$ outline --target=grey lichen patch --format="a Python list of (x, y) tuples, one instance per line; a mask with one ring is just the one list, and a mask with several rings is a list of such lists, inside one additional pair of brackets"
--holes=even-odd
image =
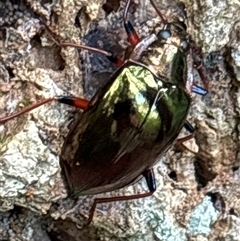
[(211, 197), (206, 196), (203, 200), (202, 203), (195, 207), (191, 215), (188, 226), (188, 230), (191, 234), (195, 236), (200, 234), (206, 237), (211, 231), (211, 223), (215, 222), (217, 220), (218, 216), (218, 212), (214, 207), (211, 201)]
[(239, 229), (240, 221), (239, 223), (239, 218), (233, 215), (232, 215), (228, 217), (217, 221), (214, 223), (213, 228), (210, 235), (209, 236), (209, 240), (220, 239), (218, 240), (224, 239), (222, 240), (227, 240), (238, 241), (240, 238)]
[[(51, 176), (56, 176), (59, 171), (59, 166), (58, 161), (54, 155), (50, 151), (42, 142), (38, 135), (38, 130), (34, 122), (31, 121), (23, 127), (22, 131), (15, 135), (13, 140), (7, 144), (7, 151), (5, 151), (4, 155), (1, 159), (2, 173), (1, 173), (4, 178), (1, 181), (1, 196), (4, 200), (11, 199), (20, 205), (46, 213), (49, 208), (50, 204), (49, 202), (51, 198), (50, 195), (52, 186), (51, 181)], [(33, 186), (36, 191), (33, 192), (31, 202), (26, 202), (28, 189)], [(1, 211), (5, 211), (8, 207), (4, 207)]]
[(217, 1), (219, 2), (213, 0), (209, 1), (203, 1), (199, 2), (193, 1), (183, 1), (185, 5), (189, 21), (188, 20), (189, 28), (189, 32), (194, 40), (203, 47), (203, 52), (208, 53), (218, 50), (224, 47), (230, 40), (230, 33), (235, 21), (239, 20), (238, 18), (240, 9), (240, 5), (239, 1), (233, 1), (229, 0), (223, 1)]

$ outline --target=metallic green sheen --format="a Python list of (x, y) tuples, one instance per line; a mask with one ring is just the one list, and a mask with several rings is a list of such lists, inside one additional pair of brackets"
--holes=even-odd
[[(61, 165), (63, 169), (69, 189), (74, 196), (88, 194), (95, 194), (114, 190), (126, 186), (132, 182), (145, 170), (153, 166), (157, 160), (170, 146), (177, 137), (183, 125), (187, 115), (190, 104), (190, 97), (182, 87), (162, 79), (158, 78), (146, 67), (128, 61), (114, 74), (108, 82), (96, 95), (91, 101), (89, 106), (68, 136), (63, 147), (61, 157)], [(184, 83), (184, 62), (180, 69), (177, 77), (173, 70), (170, 77), (179, 81), (171, 81), (177, 83)]]

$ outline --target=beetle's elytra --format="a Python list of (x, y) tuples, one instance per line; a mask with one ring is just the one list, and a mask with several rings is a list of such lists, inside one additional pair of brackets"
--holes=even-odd
[[(69, 192), (74, 198), (79, 195), (103, 193), (121, 188), (133, 182), (142, 174), (146, 179), (150, 192), (126, 197), (118, 197), (106, 199), (96, 199), (90, 213), (88, 223), (91, 222), (96, 204), (100, 202), (131, 199), (149, 196), (156, 190), (152, 167), (157, 160), (169, 148), (176, 138), (184, 125), (191, 131), (191, 127), (186, 120), (191, 103), (191, 94), (192, 90), (203, 95), (207, 91), (192, 84), (192, 64), (191, 52), (188, 46), (185, 29), (180, 23), (167, 23), (152, 0), (150, 1), (165, 26), (145, 38), (140, 39), (131, 24), (127, 19), (127, 14), (129, 6), (132, 1), (128, 0), (124, 13), (124, 24), (132, 50), (127, 60), (120, 61), (104, 50), (97, 49), (86, 46), (60, 42), (60, 46), (71, 46), (95, 51), (108, 56), (110, 60), (120, 66), (105, 84), (90, 101), (76, 97), (60, 96), (47, 99), (28, 107), (13, 115), (0, 119), (0, 125), (43, 104), (56, 100), (61, 103), (69, 104), (84, 110), (82, 116), (77, 121), (65, 140), (62, 150), (60, 162)], [(53, 34), (48, 30), (51, 36)]]
[(114, 190), (122, 187), (130, 183), (144, 171), (152, 166), (156, 160), (169, 146), (176, 138), (180, 131), (186, 118), (190, 104), (190, 99), (188, 94), (184, 89), (178, 88), (163, 81), (155, 76), (146, 68), (140, 65), (127, 61), (111, 78), (112, 83), (106, 86), (106, 90), (98, 92), (92, 100), (82, 116), (81, 121), (77, 123), (73, 131), (69, 134), (62, 150), (61, 161), (62, 166), (65, 171), (65, 175), (73, 193), (77, 195), (82, 193), (87, 194), (99, 193)]

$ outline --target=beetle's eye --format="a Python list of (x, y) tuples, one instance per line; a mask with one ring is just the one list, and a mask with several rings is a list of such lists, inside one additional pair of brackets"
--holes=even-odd
[(182, 46), (184, 50), (188, 50), (189, 46), (189, 42), (187, 40), (183, 40), (182, 45)]
[(158, 39), (161, 40), (167, 40), (170, 36), (171, 38), (171, 31), (167, 29), (163, 30), (160, 30), (157, 35)]

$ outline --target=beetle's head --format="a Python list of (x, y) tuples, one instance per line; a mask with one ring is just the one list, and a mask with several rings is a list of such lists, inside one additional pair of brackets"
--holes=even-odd
[(184, 51), (188, 50), (189, 46), (188, 39), (188, 35), (186, 31), (186, 25), (182, 22), (172, 22), (174, 23), (169, 23), (165, 25), (163, 29), (157, 30), (157, 32), (156, 34), (159, 42), (163, 44), (170, 44), (174, 45), (179, 48), (180, 48)]
[(155, 35), (156, 37), (154, 42), (148, 46), (148, 48), (143, 53), (141, 60), (148, 68), (158, 76), (164, 78), (167, 82), (175, 84), (179, 86), (180, 85), (185, 88), (187, 84), (185, 76), (187, 69), (186, 57), (189, 53), (189, 49), (188, 36), (186, 32), (186, 27), (183, 23), (179, 22), (175, 23), (167, 23), (164, 28), (159, 29), (155, 29)]

